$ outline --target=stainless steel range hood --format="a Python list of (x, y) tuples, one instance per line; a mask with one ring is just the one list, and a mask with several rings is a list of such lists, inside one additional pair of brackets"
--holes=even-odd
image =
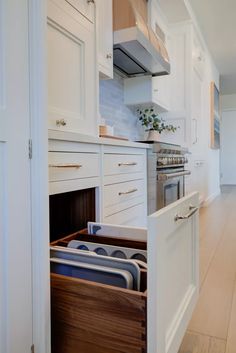
[(144, 75), (151, 75), (156, 76), (170, 74), (170, 64), (168, 54), (163, 42), (153, 31), (147, 24), (147, 11), (146, 0), (113, 0), (113, 16), (114, 38), (113, 54), (114, 66), (125, 75), (129, 77)]

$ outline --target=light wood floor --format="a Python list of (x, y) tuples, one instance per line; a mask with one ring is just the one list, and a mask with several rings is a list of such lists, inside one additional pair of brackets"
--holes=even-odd
[(236, 353), (236, 187), (224, 187), (221, 194), (209, 207), (201, 209), (200, 216), (200, 282), (201, 286), (199, 299), (187, 332), (182, 343), (179, 353)]

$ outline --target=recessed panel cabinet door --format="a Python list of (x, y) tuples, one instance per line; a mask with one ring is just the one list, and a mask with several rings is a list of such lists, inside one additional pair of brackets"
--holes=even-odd
[(199, 287), (199, 258), (198, 203), (198, 193), (193, 193), (168, 206), (148, 217), (148, 323), (148, 353), (177, 353), (186, 330), (198, 297)]
[(48, 102), (49, 128), (54, 129), (77, 132), (87, 134), (96, 134), (96, 96), (95, 49), (95, 38), (94, 25), (83, 16), (73, 7), (65, 1), (57, 0), (49, 0), (48, 5)]

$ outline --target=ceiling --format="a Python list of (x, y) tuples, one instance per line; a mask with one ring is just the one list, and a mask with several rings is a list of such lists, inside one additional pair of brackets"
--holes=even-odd
[(236, 93), (236, 17), (236, 0), (188, 0), (196, 16), (206, 42), (221, 76), (221, 94), (232, 94)]

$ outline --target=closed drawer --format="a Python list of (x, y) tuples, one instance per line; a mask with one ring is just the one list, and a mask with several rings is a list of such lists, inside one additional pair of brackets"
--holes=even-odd
[(106, 176), (118, 174), (130, 173), (141, 172), (145, 168), (145, 164), (144, 155), (119, 154), (105, 154), (104, 157), (104, 175)]
[(100, 173), (99, 163), (99, 154), (93, 153), (71, 153), (53, 152), (49, 152), (49, 182), (68, 180), (83, 178), (97, 177)]
[(123, 210), (117, 213), (104, 217), (104, 223), (112, 224), (123, 225), (138, 227), (146, 227), (147, 218), (145, 209), (145, 205), (143, 202), (132, 207)]
[(95, 15), (95, 9), (94, 2), (91, 0), (65, 0), (71, 5), (79, 12), (84, 16), (91, 22), (94, 23)]
[(138, 203), (140, 197), (144, 196), (144, 180), (133, 180), (127, 182), (104, 186), (104, 209), (105, 216), (109, 215), (113, 213), (121, 211), (126, 208), (134, 205)]

